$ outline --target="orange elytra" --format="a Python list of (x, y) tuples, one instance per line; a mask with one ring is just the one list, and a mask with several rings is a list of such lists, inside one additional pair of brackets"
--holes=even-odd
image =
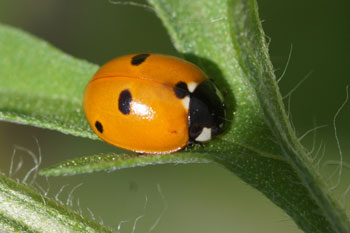
[(222, 96), (211, 80), (194, 64), (178, 58), (166, 55), (151, 53), (140, 53), (127, 55), (114, 59), (101, 67), (87, 85), (84, 96), (84, 109), (89, 125), (96, 134), (105, 141), (115, 146), (140, 153), (170, 153), (181, 149), (190, 143), (207, 141), (222, 131), (224, 123), (225, 113)]

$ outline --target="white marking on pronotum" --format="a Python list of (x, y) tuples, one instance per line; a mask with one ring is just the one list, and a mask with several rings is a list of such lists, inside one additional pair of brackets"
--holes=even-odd
[(188, 89), (190, 93), (193, 93), (194, 91), (198, 85), (198, 84), (194, 82), (190, 82), (188, 85)]
[(207, 141), (211, 139), (211, 129), (206, 127), (204, 127), (201, 133), (195, 140), (198, 141), (202, 142)]
[(186, 97), (182, 99), (182, 102), (186, 110), (189, 110), (190, 101), (190, 97), (188, 96), (186, 96)]

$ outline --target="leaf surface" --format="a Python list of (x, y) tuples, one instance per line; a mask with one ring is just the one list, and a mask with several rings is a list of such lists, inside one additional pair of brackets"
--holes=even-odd
[(306, 232), (350, 232), (350, 224), (343, 209), (330, 196), (320, 176), (315, 170), (306, 151), (299, 142), (286, 114), (285, 110), (270, 60), (264, 34), (258, 14), (257, 4), (255, 0), (223, 0), (207, 1), (195, 0), (189, 1), (167, 0), (149, 0), (166, 27), (176, 48), (184, 57), (200, 66), (221, 87), (225, 97), (228, 113), (229, 128), (225, 134), (205, 148), (215, 159), (240, 177), (246, 182), (260, 191), (292, 217), (299, 227)]
[(96, 137), (89, 128), (84, 116), (82, 108), (82, 97), (85, 86), (99, 67), (82, 60), (77, 59), (65, 54), (47, 43), (19, 30), (6, 26), (0, 24), (0, 119), (25, 124), (51, 129), (57, 130), (61, 132), (96, 139)]
[(92, 233), (97, 232), (102, 233), (113, 232), (95, 222), (84, 219), (82, 216), (51, 199), (50, 199), (25, 185), (17, 182), (1, 174), (0, 175), (0, 231), (9, 233), (16, 232), (21, 232), (30, 233), (34, 232), (53, 233), (71, 232)]

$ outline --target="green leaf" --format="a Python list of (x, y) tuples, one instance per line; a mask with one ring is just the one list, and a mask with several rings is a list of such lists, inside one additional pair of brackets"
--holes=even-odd
[(231, 124), (226, 134), (205, 148), (215, 159), (240, 177), (246, 182), (263, 193), (272, 201), (286, 211), (304, 232), (350, 232), (350, 224), (344, 212), (328, 193), (320, 177), (313, 168), (311, 161), (303, 147), (299, 142), (288, 120), (269, 58), (264, 34), (260, 23), (255, 0), (221, 0), (211, 1), (193, 0), (189, 1), (167, 0), (149, 0), (158, 15), (168, 30), (175, 46), (185, 57), (198, 65), (223, 88), (228, 109), (228, 120)]
[(61, 52), (47, 43), (19, 30), (14, 29), (0, 24), (0, 119), (25, 124), (61, 131), (61, 132), (95, 139), (97, 138), (90, 129), (85, 119), (82, 107), (82, 98), (85, 85), (97, 70), (98, 66), (74, 58)]
[(0, 231), (9, 232), (31, 232), (59, 233), (66, 232), (87, 232), (91, 233), (96, 232), (113, 232), (98, 224), (89, 220), (84, 219), (82, 216), (74, 212), (23, 184), (19, 183), (0, 174)]
[(211, 156), (207, 155), (199, 154), (181, 153), (166, 155), (148, 155), (126, 154), (108, 154), (88, 156), (67, 161), (60, 163), (48, 168), (40, 170), (40, 175), (49, 176), (68, 175), (72, 175), (84, 173), (89, 173), (99, 171), (104, 171), (109, 172), (125, 168), (129, 168), (138, 166), (142, 166), (164, 164), (177, 164), (200, 163), (207, 163), (213, 160)]
[[(99, 160), (94, 157), (90, 160), (98, 163), (89, 165), (81, 161), (81, 172), (96, 170), (127, 167), (128, 162), (133, 166), (160, 163), (171, 157), (176, 157), (185, 162), (188, 157), (208, 158), (207, 156), (226, 167), (265, 195), (293, 218), (300, 228), (307, 232), (350, 232), (350, 224), (344, 212), (326, 191), (320, 177), (314, 170), (306, 151), (299, 142), (287, 118), (268, 54), (263, 31), (258, 18), (256, 0), (193, 0), (189, 1), (169, 0), (149, 0), (162, 20), (179, 52), (187, 59), (200, 66), (218, 85), (225, 96), (225, 103), (227, 107), (227, 129), (225, 133), (203, 147), (198, 146), (188, 149), (184, 152), (156, 157), (145, 156), (141, 162), (136, 155), (131, 160), (99, 165)], [(57, 130), (75, 135), (96, 138), (89, 129), (82, 113), (81, 104), (82, 93), (85, 85), (97, 67), (67, 56), (41, 41), (16, 30), (0, 25), (0, 118)], [(46, 170), (46, 173), (64, 173), (72, 166), (67, 165)], [(155, 158), (163, 158), (156, 161), (151, 160)], [(73, 173), (79, 170), (69, 170)]]

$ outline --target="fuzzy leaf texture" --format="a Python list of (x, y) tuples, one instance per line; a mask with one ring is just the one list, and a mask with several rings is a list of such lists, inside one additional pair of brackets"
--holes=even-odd
[(85, 219), (80, 215), (59, 204), (55, 201), (48, 198), (25, 185), (17, 182), (1, 174), (0, 175), (0, 231), (9, 233), (14, 232), (32, 233), (33, 232), (45, 232), (60, 233), (65, 232), (93, 233), (95, 232), (102, 233), (113, 232), (95, 222)]
[(345, 212), (327, 193), (325, 186), (316, 172), (305, 150), (298, 140), (287, 117), (270, 60), (264, 34), (258, 14), (257, 4), (255, 0), (221, 0), (209, 1), (195, 0), (189, 1), (167, 0), (148, 0), (152, 5), (168, 30), (176, 48), (188, 59), (199, 65), (211, 77), (216, 81), (226, 95), (226, 104), (228, 108), (230, 127), (226, 133), (210, 145), (214, 150), (210, 154), (220, 163), (267, 196), (272, 201), (288, 213), (302, 230), (306, 232), (350, 232), (350, 224)]
[[(305, 150), (299, 142), (288, 121), (269, 59), (263, 31), (258, 17), (256, 0), (190, 0), (149, 0), (168, 30), (176, 48), (187, 59), (198, 65), (217, 83), (224, 95), (228, 113), (227, 118), (228, 127), (225, 133), (203, 147), (194, 147), (173, 155), (180, 160), (182, 155), (186, 163), (192, 155), (194, 160), (204, 158), (203, 162), (213, 160), (221, 164), (261, 192), (292, 217), (299, 227), (306, 232), (350, 232), (349, 222), (344, 212), (328, 194), (320, 178), (313, 169)], [(89, 79), (96, 70), (96, 66), (77, 60), (65, 55), (43, 42), (12, 29), (0, 27), (0, 118), (17, 122), (58, 130), (65, 133), (97, 139), (89, 129), (82, 113), (81, 105), (83, 89)], [(110, 170), (112, 164), (94, 167), (100, 160), (89, 156), (93, 168), (87, 169), (83, 160), (73, 163), (66, 162), (52, 169), (62, 168), (67, 170), (60, 174), (71, 174), (105, 169)], [(130, 158), (120, 155), (117, 159), (132, 159), (132, 166), (163, 163), (151, 161), (155, 158), (144, 156), (142, 162), (135, 156)], [(121, 163), (116, 163), (116, 169), (126, 167)], [(73, 170), (77, 163), (83, 171)], [(112, 156), (109, 162), (115, 162)], [(50, 173), (50, 168), (44, 172)]]
[(76, 59), (64, 54), (47, 43), (21, 31), (0, 24), (0, 119), (52, 129), (71, 134), (96, 139), (97, 137), (90, 131), (82, 110), (82, 100), (84, 87), (99, 67), (93, 64), (80, 60)]
[(140, 166), (154, 165), (165, 164), (177, 164), (200, 163), (207, 163), (212, 162), (213, 158), (209, 155), (206, 155), (202, 153), (198, 154), (194, 153), (183, 153), (179, 152), (179, 153), (167, 155), (149, 155), (127, 154), (107, 154), (87, 156), (63, 162), (41, 170), (40, 175), (48, 176), (71, 175), (101, 171), (111, 172), (117, 170), (126, 168), (130, 168)]

